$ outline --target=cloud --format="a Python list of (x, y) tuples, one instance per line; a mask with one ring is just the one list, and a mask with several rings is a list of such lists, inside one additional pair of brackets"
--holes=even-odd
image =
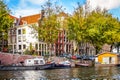
[[(18, 5), (15, 6), (15, 7), (11, 9), (14, 16), (19, 17), (20, 16), (24, 17), (22, 16), (27, 16), (40, 13), (41, 8), (41, 4), (46, 0), (35, 0), (37, 1), (33, 0), (20, 0)], [(37, 8), (36, 6), (37, 4)]]
[(25, 1), (33, 4), (40, 5), (42, 3), (46, 2), (46, 0), (25, 0)]
[(120, 0), (96, 0), (98, 1), (94, 0), (87, 0), (87, 4), (88, 2), (90, 6), (90, 8), (94, 9), (98, 7), (102, 9), (107, 9), (108, 10), (116, 8), (120, 6)]
[(22, 17), (31, 15), (40, 13), (40, 10), (38, 9), (18, 9), (14, 11), (13, 15), (17, 17), (22, 16)]
[[(11, 9), (14, 16), (18, 17), (21, 16), (26, 16), (40, 13), (41, 9), (41, 5), (42, 5), (48, 0), (19, 0), (18, 5), (14, 6), (14, 9), (12, 6), (12, 9)], [(57, 1), (58, 0), (52, 0), (54, 1), (51, 0), (53, 3)], [(59, 0), (59, 1), (60, 1), (61, 0)]]

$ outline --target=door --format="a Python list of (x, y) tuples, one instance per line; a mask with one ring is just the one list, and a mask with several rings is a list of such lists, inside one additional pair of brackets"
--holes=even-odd
[(115, 61), (115, 57), (111, 57), (111, 64), (115, 64), (116, 62)]

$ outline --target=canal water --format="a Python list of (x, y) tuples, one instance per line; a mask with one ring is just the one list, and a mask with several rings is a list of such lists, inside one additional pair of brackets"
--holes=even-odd
[(29, 71), (30, 70), (22, 71), (0, 71), (0, 80), (120, 80), (120, 67), (79, 67), (79, 68), (59, 69), (43, 70), (31, 70)]

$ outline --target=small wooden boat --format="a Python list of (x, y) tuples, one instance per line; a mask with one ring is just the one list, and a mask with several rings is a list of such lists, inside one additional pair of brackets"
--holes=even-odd
[(87, 67), (91, 65), (84, 63), (77, 63), (74, 65), (79, 66), (86, 66)]
[(66, 61), (62, 61), (58, 63), (56, 63), (54, 68), (70, 68), (71, 66), (71, 62), (67, 60)]
[(86, 60), (80, 60), (76, 62), (75, 61), (75, 66), (82, 66), (87, 67), (92, 66), (92, 61)]
[(52, 69), (53, 68), (55, 64), (53, 63), (49, 64), (51, 63), (47, 64), (43, 58), (35, 58), (33, 59), (27, 59), (24, 61), (24, 65), (20, 64), (8, 65), (7, 66), (3, 65), (0, 66), (0, 70), (39, 70), (48, 69)]

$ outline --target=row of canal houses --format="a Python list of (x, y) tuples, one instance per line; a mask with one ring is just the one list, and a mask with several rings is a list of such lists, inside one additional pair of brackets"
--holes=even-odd
[[(23, 17), (16, 18), (16, 17), (10, 15), (10, 17), (14, 19), (14, 24), (10, 29), (8, 35), (8, 47), (14, 55), (15, 53), (24, 54), (25, 50), (30, 50), (30, 46), (32, 46), (32, 48), (36, 53), (37, 54), (42, 56), (45, 55), (60, 55), (62, 53), (72, 53), (73, 46), (72, 42), (69, 41), (66, 36), (67, 35), (65, 31), (65, 30), (60, 31), (59, 35), (58, 33), (58, 38), (56, 42), (53, 44), (49, 44), (49, 45), (42, 41), (39, 41), (38, 36), (38, 34), (33, 27), (33, 25), (37, 26), (37, 28), (39, 24), (38, 23), (40, 19), (42, 14), (36, 14), (32, 15)], [(68, 16), (66, 15), (68, 14), (62, 13), (58, 15), (58, 18), (62, 20), (66, 17)]]
[[(9, 51), (11, 51), (10, 53), (16, 54), (14, 53), (25, 54), (23, 53), (27, 50), (30, 50), (30, 46), (32, 46), (32, 48), (36, 53), (37, 54), (42, 56), (47, 55), (60, 55), (64, 53), (73, 53), (76, 46), (74, 42), (69, 40), (68, 40), (66, 31), (65, 30), (61, 30), (59, 34), (58, 33), (58, 38), (54, 44), (49, 44), (49, 45), (42, 41), (39, 41), (38, 38), (38, 34), (33, 27), (33, 25), (39, 26), (38, 25), (38, 23), (41, 18), (42, 14), (43, 13), (37, 14), (21, 17), (18, 18), (11, 15), (10, 16), (14, 21), (14, 22), (13, 26), (9, 29), (8, 34), (8, 40), (7, 42), (2, 40), (0, 45), (2, 49), (2, 51), (7, 44)], [(87, 52), (87, 55), (95, 55), (95, 49), (90, 44), (86, 43), (81, 43), (78, 52), (79, 50), (78, 54), (86, 54)], [(62, 12), (58, 16), (59, 19), (61, 19), (61, 23), (66, 17), (67, 19), (67, 14)], [(109, 45), (105, 45), (101, 51), (102, 52), (107, 51), (111, 50), (110, 49)]]

